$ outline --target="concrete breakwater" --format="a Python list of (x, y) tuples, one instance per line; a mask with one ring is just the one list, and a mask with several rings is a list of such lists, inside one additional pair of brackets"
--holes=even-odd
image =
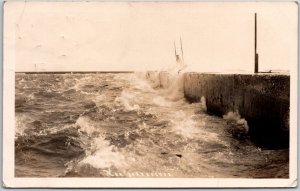
[[(248, 133), (253, 140), (260, 145), (268, 147), (280, 148), (289, 146), (289, 122), (290, 100), (290, 75), (268, 74), (222, 74), (196, 73), (190, 72), (183, 75), (183, 89), (185, 98), (191, 102), (199, 102), (203, 95), (206, 99), (207, 113), (215, 115), (222, 116), (231, 111), (234, 112), (238, 112), (242, 117), (246, 119), (249, 127), (249, 131)], [(166, 72), (148, 72), (147, 75), (148, 79), (158, 79), (157, 85), (161, 87), (167, 87), (172, 80), (171, 75)]]

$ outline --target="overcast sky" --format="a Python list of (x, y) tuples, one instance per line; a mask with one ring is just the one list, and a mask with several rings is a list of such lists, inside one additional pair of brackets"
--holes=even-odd
[(13, 42), (11, 47), (14, 51), (16, 71), (33, 71), (36, 64), (37, 70), (56, 71), (76, 71), (153, 70), (166, 69), (175, 66), (174, 47), (173, 43), (175, 39), (179, 44), (179, 37), (182, 37), (185, 63), (189, 66), (189, 70), (210, 72), (239, 71), (253, 72), (254, 64), (254, 12), (258, 13), (258, 47), (260, 70), (289, 70), (291, 64), (297, 63), (297, 3), (286, 3), (177, 3), (114, 3), (92, 2), (26, 2), (10, 2), (5, 4), (5, 23), (13, 23), (13, 29), (3, 35)]

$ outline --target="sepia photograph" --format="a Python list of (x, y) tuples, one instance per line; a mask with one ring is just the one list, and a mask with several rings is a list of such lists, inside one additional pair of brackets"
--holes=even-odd
[(75, 1), (9, 1), (4, 3), (3, 40), (4, 53), (3, 114), (3, 155), (4, 187), (189, 187), (297, 187), (297, 117), (298, 41), (298, 4), (294, 2), (117, 2)]

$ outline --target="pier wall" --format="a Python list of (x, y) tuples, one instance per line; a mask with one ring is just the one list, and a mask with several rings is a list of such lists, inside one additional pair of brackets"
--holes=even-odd
[(290, 99), (290, 77), (287, 75), (265, 74), (246, 75), (244, 74), (212, 74), (190, 73), (186, 73), (184, 77), (184, 94), (187, 100), (191, 102), (199, 101), (202, 95), (206, 98), (207, 112), (216, 115), (221, 116), (231, 111), (238, 111), (242, 117), (246, 119), (249, 126), (249, 134), (258, 142), (264, 145), (272, 145), (276, 147), (287, 146), (289, 139), (289, 121)]
[[(202, 96), (204, 96), (206, 100), (207, 112), (214, 115), (222, 116), (231, 111), (236, 112), (238, 111), (242, 118), (246, 119), (249, 126), (249, 134), (257, 143), (271, 147), (287, 147), (289, 143), (289, 122), (290, 100), (290, 75), (264, 74), (222, 74), (194, 73), (184, 73), (184, 97), (190, 102), (199, 102)], [(167, 87), (170, 82), (170, 77), (167, 72), (159, 72), (158, 76), (160, 80), (160, 87)]]

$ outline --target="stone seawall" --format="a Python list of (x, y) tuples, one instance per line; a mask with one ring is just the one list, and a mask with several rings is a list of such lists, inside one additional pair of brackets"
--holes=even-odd
[(184, 92), (186, 99), (192, 102), (199, 101), (202, 95), (206, 98), (207, 111), (212, 114), (221, 116), (231, 111), (238, 111), (242, 117), (246, 119), (249, 126), (249, 133), (256, 142), (263, 145), (277, 147), (286, 147), (289, 143), (289, 133), (290, 83), (290, 76), (286, 75), (264, 74), (249, 75), (239, 74), (215, 74), (193, 73), (186, 73), (184, 77)]

